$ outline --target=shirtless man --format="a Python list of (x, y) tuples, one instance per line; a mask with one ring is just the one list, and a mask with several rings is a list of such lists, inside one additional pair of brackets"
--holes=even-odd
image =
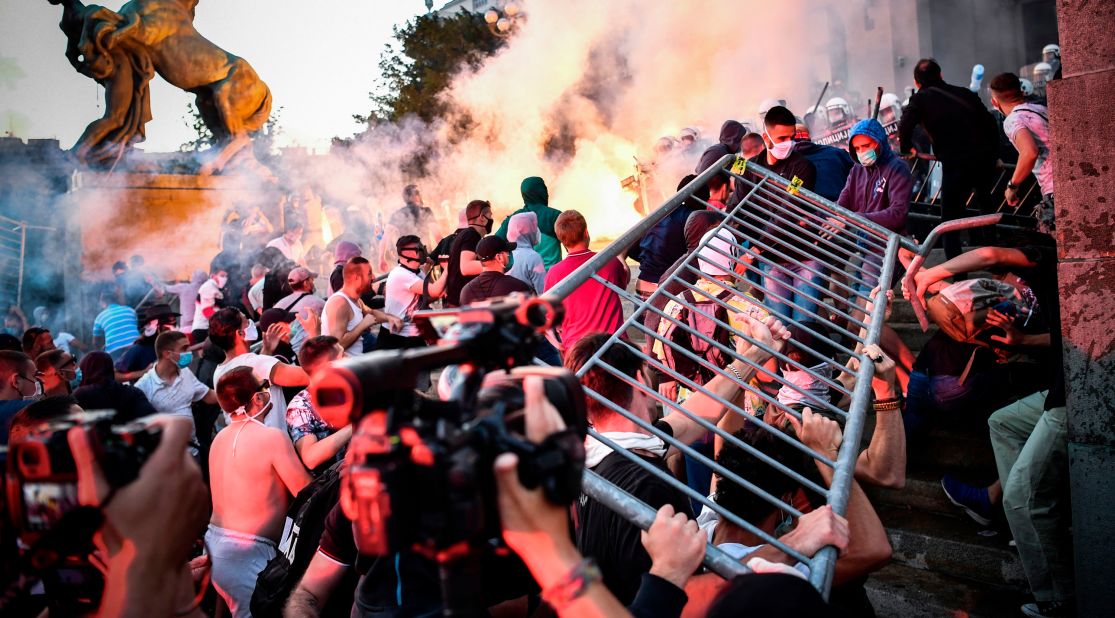
[(346, 356), (355, 356), (364, 353), (362, 335), (375, 324), (388, 323), (392, 329), (401, 328), (402, 322), (399, 318), (368, 307), (361, 299), (361, 296), (372, 290), (373, 274), (368, 259), (358, 256), (348, 260), (343, 267), (344, 286), (328, 299), (322, 313), (322, 335), (329, 335), (337, 338)]
[(276, 554), (290, 498), (297, 495), (311, 480), (285, 432), (265, 425), (262, 419), (269, 414), (283, 414), (283, 409), (272, 413), (268, 382), (257, 381), (250, 366), (233, 368), (219, 379), (216, 390), (220, 406), (231, 417), (230, 425), (220, 432), (212, 443), (209, 462), (213, 512), (205, 539), (212, 564), (212, 582), (227, 604), (234, 618), (250, 616), (250, 603), (258, 575)]

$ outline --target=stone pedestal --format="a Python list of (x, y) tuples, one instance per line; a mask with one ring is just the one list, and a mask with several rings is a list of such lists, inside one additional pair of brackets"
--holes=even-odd
[(1057, 5), (1064, 79), (1049, 83), (1048, 94), (1052, 129), (1058, 246), (1060, 255), (1059, 274), (1069, 428), (1070, 482), (1079, 616), (1107, 616), (1115, 605), (1115, 563), (1111, 558), (1115, 551), (1115, 483), (1112, 471), (1115, 459), (1115, 330), (1111, 326), (1115, 295), (1115, 160), (1112, 155), (1111, 103), (1115, 98), (1115, 3), (1062, 0)]
[[(111, 267), (115, 261), (126, 261), (132, 255), (143, 255), (146, 268), (163, 280), (186, 280), (194, 270), (208, 271), (212, 259), (220, 250), (221, 224), (231, 209), (241, 204), (256, 205), (273, 196), (268, 185), (255, 179), (236, 176), (205, 176), (163, 173), (104, 173), (83, 171), (74, 173), (70, 190), (63, 199), (68, 224), (66, 244), (70, 255), (66, 257), (66, 298), (75, 315), (96, 315), (96, 294), (88, 289), (91, 282), (112, 280)], [(75, 325), (84, 330), (88, 325)]]

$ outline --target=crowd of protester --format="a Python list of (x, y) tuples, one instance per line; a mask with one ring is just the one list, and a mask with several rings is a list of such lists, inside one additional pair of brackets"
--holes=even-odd
[[(742, 285), (729, 258), (735, 242), (712, 231), (745, 196), (743, 187), (717, 174), (619, 258), (608, 261), (564, 298), (564, 319), (536, 352), (539, 360), (581, 371), (626, 321), (619, 288), (650, 299), (668, 320), (649, 312), (646, 330), (664, 335), (686, 306), (655, 290), (709, 305), (724, 287), (737, 286), (724, 314), (739, 361), (720, 358), (722, 373), (695, 374), (703, 389), (687, 393), (625, 346), (612, 346), (586, 371), (580, 380), (611, 403), (587, 400), (588, 420), (595, 431), (649, 463), (657, 475), (589, 437), (585, 466), (658, 511), (645, 532), (588, 495), (562, 509), (518, 481), (514, 456), (505, 454), (494, 465), (504, 540), (522, 561), (492, 563), (484, 596), (499, 615), (524, 615), (545, 601), (560, 615), (678, 616), (683, 610), (711, 615), (873, 615), (863, 582), (892, 555), (886, 532), (862, 485), (903, 488), (907, 456), (932, 425), (987, 420), (999, 478), (976, 487), (947, 476), (941, 484), (950, 499), (984, 525), (1004, 513), (1035, 598), (1023, 610), (1033, 616), (1066, 616), (1072, 601), (1072, 560), (1066, 509), (1065, 408), (1054, 245), (985, 245), (963, 252), (959, 234), (945, 237), (946, 262), (918, 272), (908, 296), (925, 297), (972, 272), (1000, 271), (1028, 302), (1023, 311), (991, 310), (981, 341), (959, 341), (939, 330), (914, 359), (894, 330), (862, 353), (874, 362), (875, 431), (858, 458), (845, 514), (839, 515), (791, 477), (768, 473), (754, 454), (710, 436), (713, 424), (823, 487), (833, 482), (833, 470), (819, 459), (836, 460), (843, 428), (826, 410), (847, 405), (830, 395), (824, 360), (835, 358), (807, 325), (823, 308), (823, 263), (789, 240), (773, 221), (761, 234), (785, 249), (770, 257), (776, 265)], [(121, 422), (159, 413), (164, 437), (136, 480), (104, 503), (104, 614), (168, 615), (190, 601), (195, 579), (217, 591), (216, 610), (251, 616), (260, 575), (282, 551), (290, 508), (340, 473), (353, 427), (329, 425), (306, 390), (314, 371), (338, 359), (380, 350), (416, 349), (436, 342), (414, 314), (435, 305), (451, 309), (513, 294), (544, 295), (594, 258), (589, 221), (569, 204), (552, 205), (544, 179), (522, 180), (523, 206), (498, 223), (491, 204), (478, 198), (461, 208), (457, 230), (443, 237), (414, 184), (380, 233), (349, 230), (316, 257), (302, 247), (306, 223), (290, 215), (272, 240), (246, 229), (190, 281), (167, 285), (154, 281), (138, 256), (114, 267), (115, 281), (99, 293), (88, 345), (66, 332), (45, 308), (29, 320), (17, 308), (8, 315), (0, 345), (0, 442), (22, 440), (36, 423), (79, 410), (115, 409)], [(961, 217), (966, 200), (986, 201), (1001, 134), (1017, 148), (1018, 162), (1006, 198), (1033, 172), (1043, 193), (1045, 225), (1052, 225), (1052, 155), (1045, 106), (1027, 100), (1018, 76), (1004, 73), (990, 82), (992, 107), (1006, 117), (1000, 123), (971, 90), (946, 84), (935, 61), (919, 61), (913, 75), (918, 89), (902, 111), (897, 153), (879, 121), (867, 118), (852, 125), (847, 150), (811, 142), (806, 123), (783, 104), (765, 108), (757, 133), (733, 119), (724, 123), (719, 142), (700, 152), (691, 133), (685, 152), (698, 174), (726, 154), (739, 154), (891, 231), (904, 234), (913, 185), (914, 130), (927, 134), (944, 173), (943, 219)], [(322, 534), (286, 602), (285, 615), (426, 615), (442, 607), (435, 562), (412, 552), (374, 560), (359, 555), (350, 523), (333, 497), (314, 524)], [(728, 412), (722, 400), (760, 417), (760, 403), (744, 384), (771, 385), (756, 367), (768, 366), (786, 381), (776, 398), (801, 416), (768, 414), (764, 422), (802, 442), (804, 452)], [(764, 540), (769, 535), (807, 559), (828, 545), (840, 549), (829, 603), (808, 584), (809, 566)], [(80, 431), (70, 436), (81, 486), (91, 505), (107, 499), (96, 460)], [(669, 462), (676, 450), (646, 426), (713, 457), (725, 474), (678, 472)], [(709, 542), (755, 572), (728, 582), (699, 568)], [(532, 439), (544, 439), (553, 416), (538, 384), (527, 383), (526, 419)], [(666, 480), (675, 476), (755, 528), (745, 528), (691, 499)], [(738, 475), (775, 497), (788, 497), (803, 514), (794, 519), (733, 481)], [(868, 289), (877, 283), (882, 263), (865, 259), (859, 274)], [(11, 607), (46, 605), (29, 582)], [(684, 414), (649, 406), (648, 389), (685, 408)], [(661, 342), (648, 338), (645, 353), (662, 358)], [(417, 387), (434, 397), (428, 374)], [(693, 269), (683, 264), (702, 245)]]

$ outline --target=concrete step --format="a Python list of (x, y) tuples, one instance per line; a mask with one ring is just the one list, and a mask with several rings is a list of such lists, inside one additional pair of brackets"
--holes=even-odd
[(902, 340), (916, 357), (937, 330), (936, 326), (931, 324), (928, 331), (922, 331), (921, 326), (915, 322), (909, 323), (897, 323), (892, 320), (889, 324), (897, 333)]
[(1000, 533), (990, 536), (981, 536), (978, 526), (966, 519), (896, 507), (878, 506), (877, 510), (885, 527), (893, 549), (893, 561), (912, 568), (994, 586), (1024, 587), (1026, 582), (1020, 561), (1014, 548), (1009, 547), (1009, 535)]
[[(930, 470), (939, 475), (947, 473), (956, 475), (960, 478), (971, 480), (993, 480), (996, 470), (994, 455), (987, 432), (986, 423), (981, 420), (973, 419), (972, 424), (966, 427), (954, 426), (946, 428), (942, 427), (931, 429), (925, 437), (907, 440), (907, 470)], [(982, 478), (990, 475), (990, 479)]]
[(902, 508), (923, 512), (954, 516), (961, 511), (948, 500), (940, 485), (941, 473), (922, 472), (915, 474), (907, 474), (905, 487), (901, 489), (889, 489), (865, 485), (864, 489), (873, 505)]
[(1020, 606), (1029, 600), (1023, 588), (992, 586), (918, 569), (898, 563), (893, 563), (871, 575), (864, 587), (878, 617), (927, 618), (955, 617), (988, 618), (1018, 616)]

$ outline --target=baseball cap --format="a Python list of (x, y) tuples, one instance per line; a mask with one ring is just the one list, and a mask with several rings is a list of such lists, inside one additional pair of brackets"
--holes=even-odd
[(704, 245), (698, 252), (698, 268), (704, 274), (710, 276), (720, 276), (729, 274), (732, 269), (732, 245), (728, 239), (730, 232), (722, 231), (717, 235), (718, 230), (712, 229), (705, 233), (701, 241)]
[(483, 238), (478, 242), (476, 249), (476, 256), (481, 261), (489, 261), (494, 259), (499, 253), (512, 251), (515, 247), (502, 237), (495, 235), (491, 235)]
[(296, 267), (289, 272), (288, 277), (288, 283), (294, 284), (303, 282), (309, 279), (314, 279), (319, 275), (311, 271), (304, 267)]
[(290, 323), (295, 320), (295, 314), (278, 308), (272, 308), (264, 311), (261, 315), (258, 328), (261, 333), (266, 331), (273, 325), (279, 322)]

